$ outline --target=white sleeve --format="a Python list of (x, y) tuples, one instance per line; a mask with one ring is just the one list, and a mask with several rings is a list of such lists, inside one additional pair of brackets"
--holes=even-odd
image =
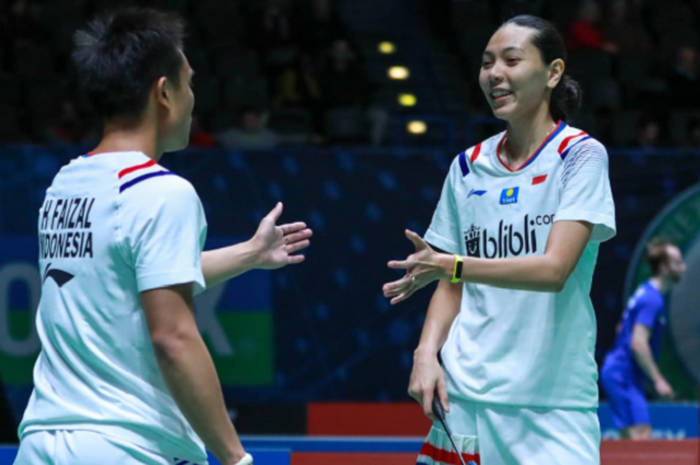
[(460, 170), (456, 165), (458, 159), (455, 159), (447, 176), (443, 185), (442, 193), (431, 222), (424, 238), (428, 243), (444, 251), (455, 254), (463, 254), (462, 250), (458, 211), (455, 200), (455, 175), (457, 175), (455, 169)]
[(565, 159), (561, 177), (561, 192), (560, 203), (555, 216), (555, 221), (567, 220), (584, 221), (594, 224), (590, 242), (603, 242), (613, 237), (616, 233), (615, 216), (615, 209), (609, 180), (608, 157), (605, 147), (599, 142), (594, 139), (585, 139), (572, 146)]
[(205, 289), (205, 282), (201, 267), (201, 255), (206, 235), (206, 221), (201, 203), (194, 189), (189, 182), (176, 176), (164, 176), (131, 188), (122, 193), (121, 212), (124, 242), (128, 258), (135, 271), (137, 284), (139, 292), (178, 284), (193, 283), (195, 295)]

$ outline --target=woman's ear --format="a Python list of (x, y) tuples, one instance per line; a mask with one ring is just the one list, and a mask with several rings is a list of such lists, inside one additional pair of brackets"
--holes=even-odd
[(547, 85), (548, 88), (553, 89), (561, 80), (563, 76), (565, 69), (565, 64), (561, 57), (552, 61), (549, 66), (549, 73)]

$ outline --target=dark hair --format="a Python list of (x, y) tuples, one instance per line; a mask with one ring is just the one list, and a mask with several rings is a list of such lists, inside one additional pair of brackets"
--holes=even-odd
[(160, 77), (165, 76), (178, 86), (180, 79), (179, 75), (183, 62), (182, 52), (184, 33), (184, 24), (180, 18), (173, 14), (145, 8), (129, 8), (108, 13), (90, 22), (86, 28), (78, 31), (74, 36), (75, 44), (72, 57), (82, 88), (100, 116), (107, 120), (117, 118), (132, 120), (141, 116), (147, 104), (151, 87)]
[(655, 276), (659, 273), (661, 265), (667, 262), (669, 257), (668, 248), (670, 246), (677, 247), (674, 243), (664, 238), (654, 238), (646, 246), (647, 250), (646, 257), (651, 269), (652, 275)]
[[(507, 20), (501, 27), (511, 24), (532, 29), (531, 43), (539, 50), (544, 63), (549, 64), (556, 59), (567, 60), (567, 53), (562, 36), (553, 24), (546, 20), (532, 15), (520, 15)], [(550, 112), (554, 120), (562, 120), (566, 122), (577, 112), (581, 105), (582, 95), (581, 85), (566, 74), (564, 74), (559, 82), (552, 92), (550, 103)]]

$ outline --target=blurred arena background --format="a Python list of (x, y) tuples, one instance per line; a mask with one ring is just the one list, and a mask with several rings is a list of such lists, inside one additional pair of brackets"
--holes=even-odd
[[(457, 153), (503, 128), (491, 115), (476, 80), (482, 49), (500, 21), (521, 12), (540, 15), (556, 23), (567, 40), (570, 70), (585, 88), (584, 107), (574, 124), (605, 143), (609, 150), (611, 180), (617, 208), (618, 236), (601, 247), (592, 295), (598, 321), (598, 361), (612, 343), (627, 296), (649, 272), (640, 260), (641, 244), (660, 232), (680, 244), (689, 266), (685, 280), (673, 292), (660, 366), (679, 396), (675, 403), (652, 403), (653, 437), (675, 441), (646, 445), (604, 443), (604, 463), (696, 463), (697, 444), (680, 440), (698, 438), (698, 386), (700, 379), (700, 183), (700, 0), (621, 0), (570, 2), (539, 0), (3, 0), (0, 15), (0, 443), (16, 443), (16, 427), (31, 391), (33, 362), (40, 348), (32, 319), (41, 290), (37, 262), (36, 215), (46, 187), (62, 164), (94, 147), (101, 129), (76, 88), (69, 61), (73, 32), (97, 12), (132, 4), (178, 11), (188, 22), (186, 54), (195, 72), (196, 103), (190, 149), (164, 157), (163, 164), (191, 181), (200, 193), (209, 221), (210, 246), (251, 236), (260, 218), (279, 200), (285, 201), (285, 218), (303, 218), (316, 232), (304, 266), (275, 273), (255, 272), (206, 293), (198, 300), (198, 323), (217, 365), (232, 417), (253, 446), (295, 451), (292, 464), (345, 463), (334, 452), (364, 453), (363, 463), (411, 463), (428, 425), (405, 391), (430, 292), (426, 291), (394, 309), (382, 295), (380, 285), (395, 276), (384, 264), (410, 251), (402, 232), (406, 226), (423, 234), (432, 216), (449, 163)], [(250, 435), (367, 436), (408, 436), (414, 440), (308, 442), (260, 437)], [(617, 439), (603, 397), (600, 412), (604, 439)], [(264, 463), (290, 463), (285, 454)]]

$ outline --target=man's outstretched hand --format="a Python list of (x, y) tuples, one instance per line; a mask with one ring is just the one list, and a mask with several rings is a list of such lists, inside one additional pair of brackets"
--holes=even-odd
[(298, 264), (304, 262), (305, 256), (300, 254), (293, 254), (310, 246), (310, 238), (314, 232), (303, 222), (297, 222), (280, 225), (275, 225), (283, 212), (283, 204), (280, 202), (262, 219), (252, 240), (260, 254), (260, 269), (277, 269), (292, 264)]

